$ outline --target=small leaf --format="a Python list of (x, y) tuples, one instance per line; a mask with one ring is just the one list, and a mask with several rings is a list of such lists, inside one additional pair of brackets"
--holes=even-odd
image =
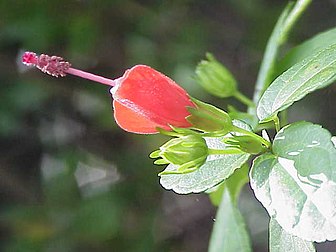
[(226, 189), (223, 194), (220, 206), (217, 213), (215, 222), (210, 240), (209, 248), (208, 252), (230, 252), (232, 251), (247, 252), (251, 251), (250, 241), (245, 225), (243, 218), (239, 211), (233, 203), (229, 192)]
[[(205, 191), (217, 185), (232, 175), (234, 171), (242, 166), (248, 159), (250, 155), (246, 153), (240, 154), (211, 155), (209, 155), (205, 163), (194, 172), (183, 174), (166, 174), (161, 175), (160, 183), (165, 189), (169, 190), (171, 189), (175, 192), (180, 194), (197, 193)], [(228, 146), (222, 141), (224, 137), (205, 137), (208, 148), (215, 149), (224, 149)], [(238, 127), (242, 128), (246, 130), (251, 130), (249, 126), (241, 121), (233, 120), (233, 124)], [(176, 165), (169, 164), (164, 171), (172, 171), (177, 169)]]
[(301, 99), (311, 92), (333, 83), (336, 78), (336, 43), (316, 53), (295, 65), (278, 77), (266, 90), (261, 98), (257, 107), (257, 115), (261, 122), (265, 122), (269, 121), (281, 111), (287, 108), (295, 102)]
[(270, 252), (281, 252), (285, 251), (288, 252), (315, 252), (315, 249), (313, 243), (303, 240), (284, 231), (278, 223), (272, 218), (271, 218), (269, 227), (270, 237)]
[(285, 56), (277, 65), (277, 72), (280, 74), (298, 62), (304, 59), (310, 55), (336, 43), (336, 27), (326, 31), (318, 34), (308, 40), (297, 46), (291, 49)]
[(255, 159), (250, 173), (251, 185), (257, 198), (264, 206), (267, 210), (270, 216), (274, 218), (287, 233), (297, 236), (305, 240), (312, 241), (322, 242), (326, 240), (336, 240), (336, 173), (334, 168), (336, 165), (336, 150), (331, 141), (331, 136), (329, 132), (317, 125), (305, 122), (300, 122), (288, 126), (281, 130), (275, 137), (273, 148), (274, 154), (265, 154)]

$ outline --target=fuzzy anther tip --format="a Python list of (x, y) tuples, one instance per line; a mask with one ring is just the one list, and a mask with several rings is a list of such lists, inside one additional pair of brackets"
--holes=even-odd
[(35, 66), (43, 72), (53, 76), (56, 77), (62, 77), (66, 76), (67, 69), (68, 70), (71, 66), (71, 64), (63, 59), (62, 57), (45, 55), (46, 54), (40, 54), (42, 55), (38, 56), (33, 52), (25, 52), (22, 57), (22, 63), (28, 66)]

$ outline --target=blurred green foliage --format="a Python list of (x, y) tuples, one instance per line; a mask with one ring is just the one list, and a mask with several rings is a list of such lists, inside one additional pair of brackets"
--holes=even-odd
[[(247, 94), (251, 92), (266, 40), (283, 6), (283, 1), (250, 0), (246, 1), (135, 1), (131, 0), (97, 1), (84, 0), (78, 1), (18, 1), (1, 0), (0, 5), (0, 138), (0, 190), (1, 194), (0, 217), (0, 251), (12, 251), (206, 251), (215, 210), (205, 195), (187, 196), (178, 196), (164, 190), (159, 186), (157, 174), (159, 168), (154, 166), (147, 155), (165, 141), (162, 136), (138, 136), (121, 131), (114, 122), (110, 96), (107, 89), (70, 76), (62, 79), (55, 79), (34, 70), (28, 71), (19, 64), (19, 54), (24, 50), (63, 56), (78, 68), (113, 78), (121, 76), (124, 70), (136, 64), (148, 64), (172, 77), (189, 91), (192, 96), (226, 106), (225, 101), (209, 97), (193, 80), (195, 66), (208, 50), (212, 52), (236, 75), (240, 87)], [(303, 20), (292, 41), (299, 41), (328, 27), (334, 14), (331, 1), (318, 1)], [(262, 252), (265, 245), (262, 241), (254, 246)]]

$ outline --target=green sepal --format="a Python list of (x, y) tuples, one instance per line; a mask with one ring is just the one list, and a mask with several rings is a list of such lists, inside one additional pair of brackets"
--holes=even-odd
[(160, 160), (156, 160), (155, 159), (154, 164), (158, 165), (162, 165), (169, 164), (169, 162), (163, 159), (158, 159)]
[[(193, 172), (197, 170), (204, 162), (204, 161), (203, 157), (200, 157), (200, 158), (193, 160), (182, 165), (178, 167), (178, 169), (173, 171), (169, 171), (165, 170), (159, 173), (158, 176), (172, 174), (185, 174)], [(200, 166), (199, 164), (202, 162), (202, 163)]]
[(149, 155), (150, 158), (159, 158), (160, 157), (159, 153), (160, 155), (160, 150), (156, 150), (151, 153)]
[(197, 134), (199, 133), (191, 129), (187, 128), (181, 128), (175, 127), (171, 125), (169, 125), (172, 130), (166, 130), (159, 127), (156, 128), (160, 134), (166, 135), (168, 136), (177, 137), (189, 135)]
[(205, 103), (193, 98), (191, 98), (195, 104), (197, 108), (189, 107), (188, 110), (191, 114), (185, 118), (189, 122), (193, 125), (192, 128), (205, 132), (218, 133), (225, 135), (231, 131), (232, 127), (232, 121), (229, 115), (224, 111), (209, 104)]

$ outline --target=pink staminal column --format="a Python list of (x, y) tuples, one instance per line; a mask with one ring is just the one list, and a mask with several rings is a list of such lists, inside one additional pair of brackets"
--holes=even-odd
[(106, 85), (110, 86), (114, 86), (116, 84), (113, 80), (103, 77), (77, 69), (71, 67), (71, 64), (67, 61), (65, 61), (62, 57), (56, 56), (51, 56), (44, 54), (38, 55), (33, 52), (25, 52), (22, 57), (22, 61), (25, 65), (30, 66), (34, 66), (39, 69), (44, 73), (48, 74), (55, 77), (63, 77), (69, 74), (73, 75), (93, 81)]

